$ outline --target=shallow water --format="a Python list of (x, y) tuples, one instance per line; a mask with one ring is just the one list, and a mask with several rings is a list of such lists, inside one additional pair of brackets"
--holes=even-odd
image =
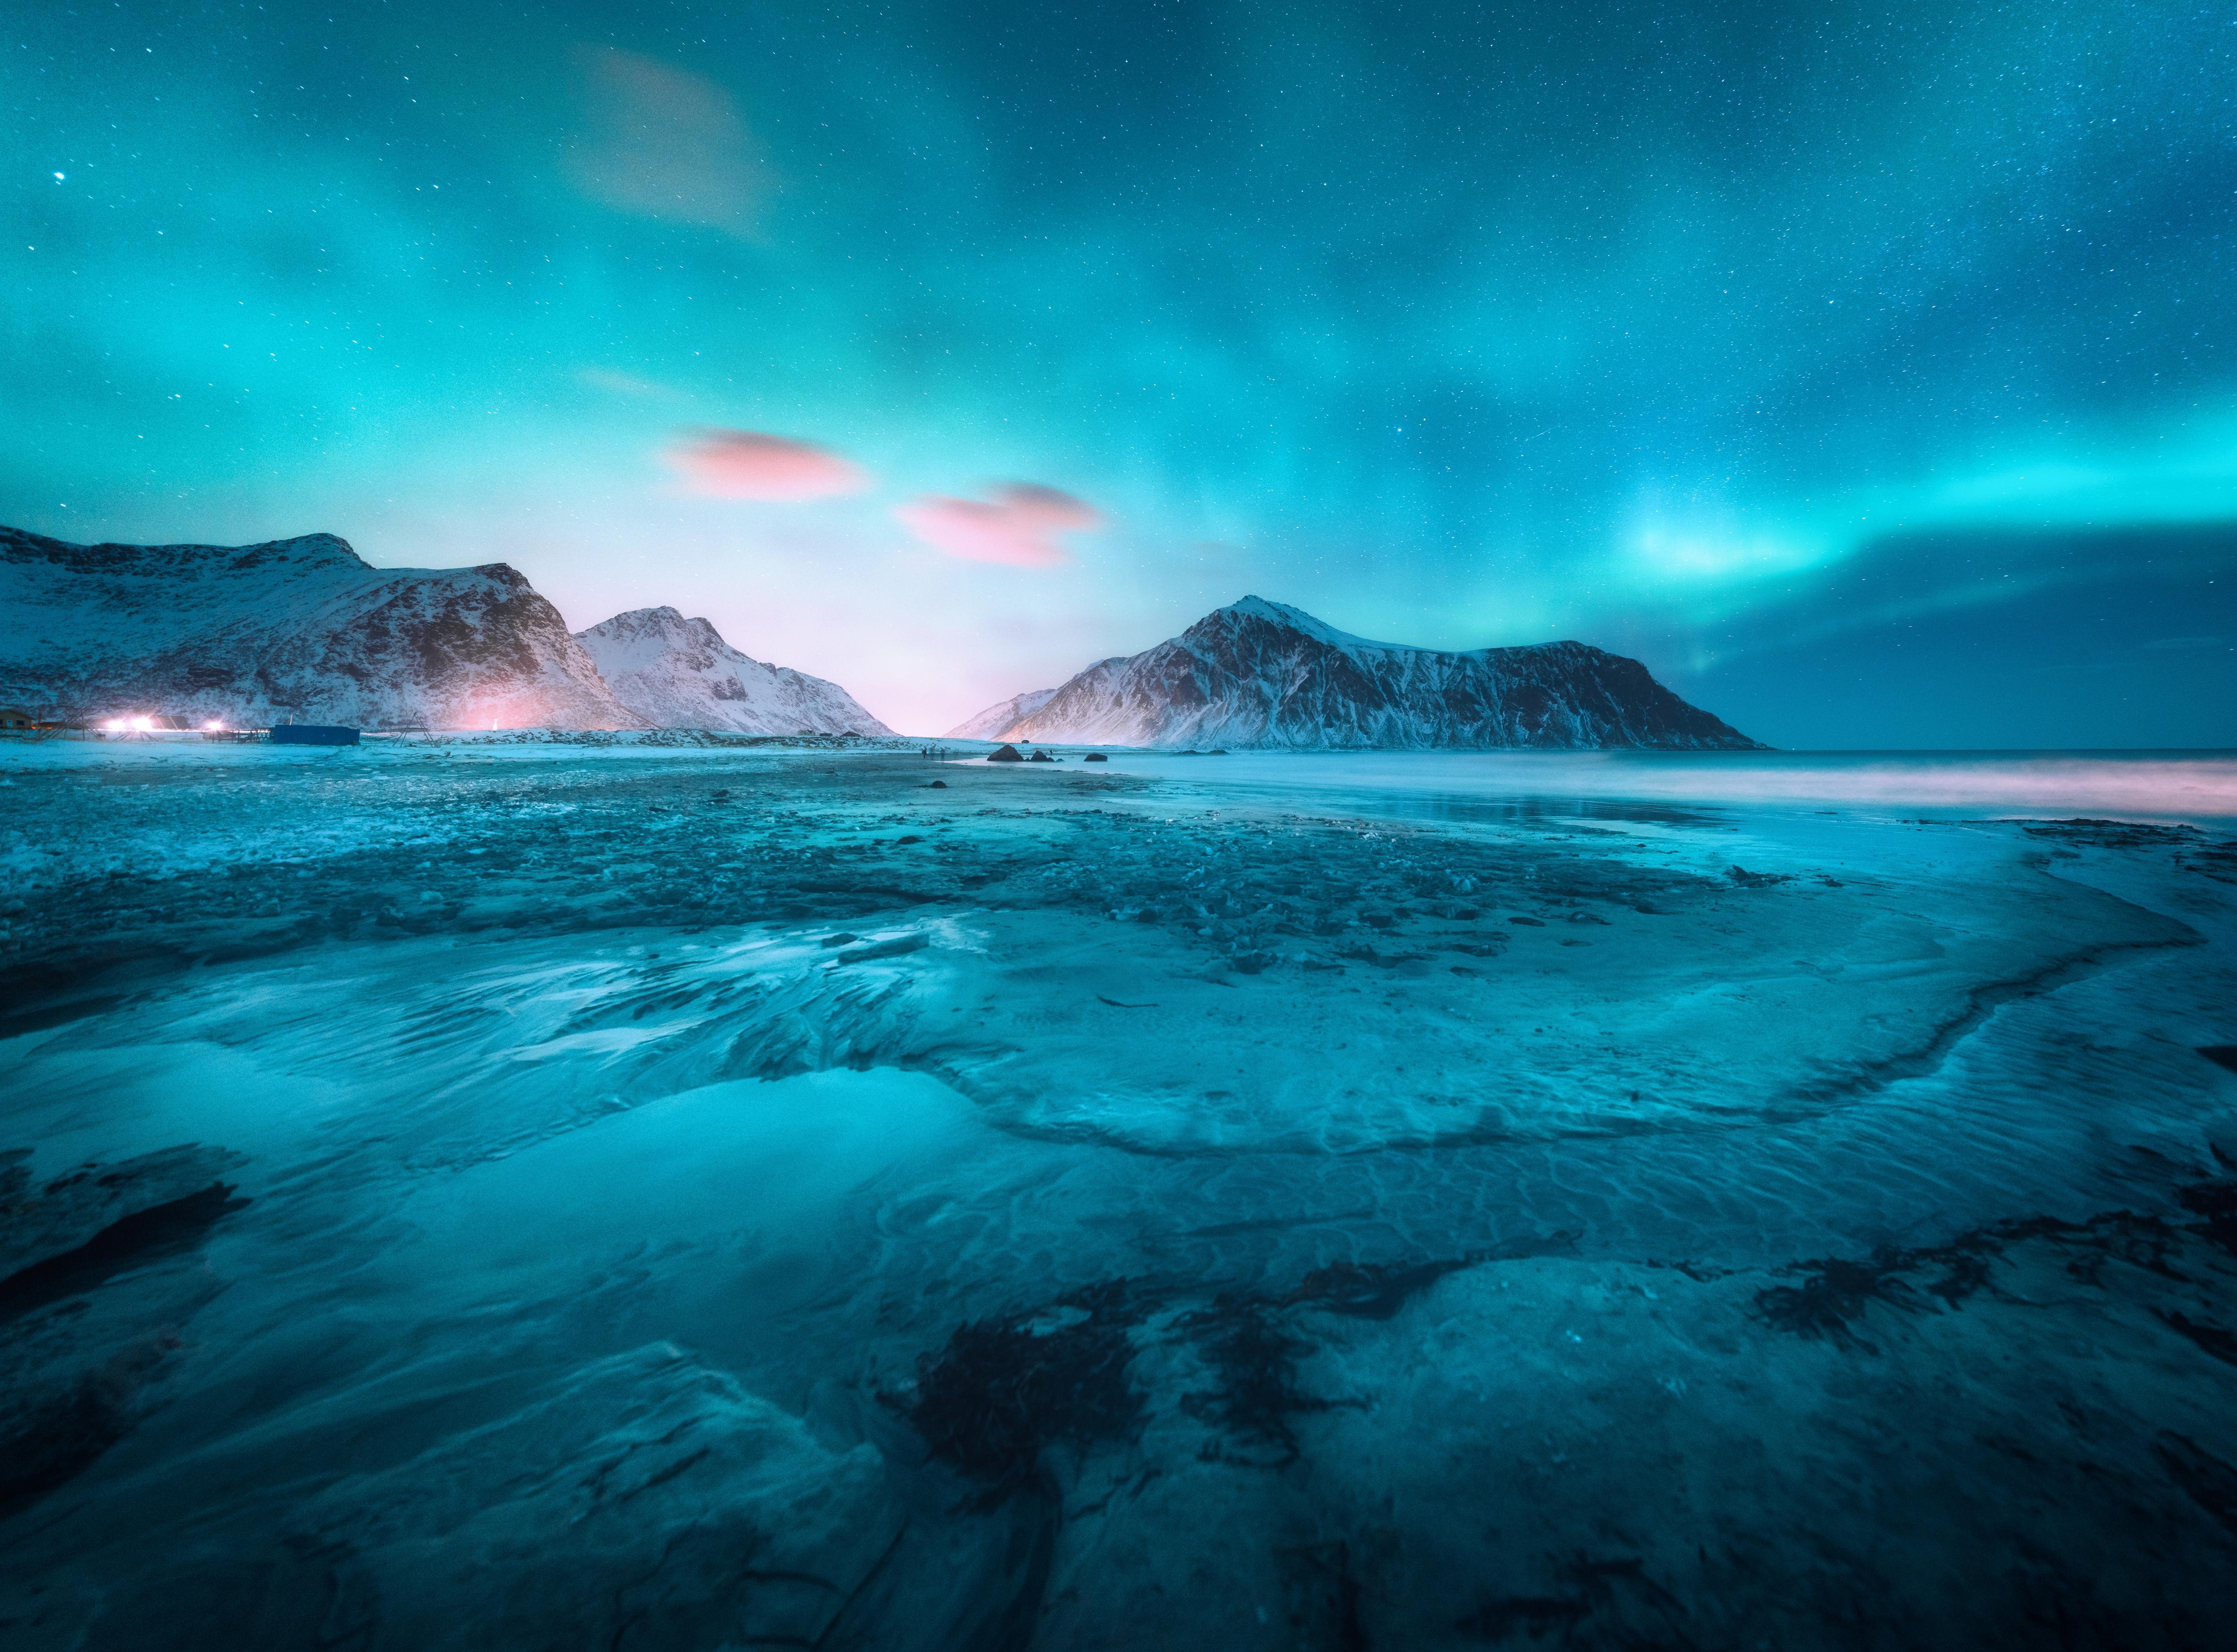
[[(1008, 770), (893, 756), (398, 742), (313, 759), (256, 748), (51, 747), (0, 761), (16, 884), (3, 1145), (30, 1149), (22, 1213), (90, 1199), (70, 1169), (94, 1163), (121, 1188), (62, 1237), (222, 1181), (234, 1201), (9, 1298), (8, 1418), (25, 1471), (10, 1482), (2, 1620), (25, 1645), (399, 1645), (1310, 1646), (2204, 1644), (2237, 1572), (2237, 1364), (2221, 1355), (2237, 1266), (2209, 1213), (2237, 1149), (2237, 1075), (2207, 1052), (2237, 1043), (2237, 758), (1145, 754)], [(203, 1156), (136, 1172), (131, 1161), (191, 1142)]]

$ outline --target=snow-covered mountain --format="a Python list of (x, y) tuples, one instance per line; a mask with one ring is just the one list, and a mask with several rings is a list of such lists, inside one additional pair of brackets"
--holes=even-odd
[(780, 734), (850, 733), (881, 736), (893, 733), (835, 684), (794, 670), (760, 662), (730, 647), (705, 618), (685, 618), (676, 608), (664, 606), (625, 612), (575, 635), (617, 701), (651, 726)]
[(249, 546), (74, 544), (0, 527), (0, 701), (45, 715), (81, 720), (147, 712), (254, 725), (285, 720), (364, 727), (633, 728), (646, 723), (616, 701), (556, 609), (516, 570), (502, 563), (456, 569), (373, 569), (340, 538), (322, 533)]
[(1039, 708), (988, 738), (1163, 747), (1576, 748), (1640, 747), (1686, 749), (1761, 749), (1756, 742), (1661, 686), (1640, 662), (1575, 642), (1452, 652), (1376, 642), (1346, 635), (1294, 608), (1252, 596), (1208, 615), (1180, 635), (1136, 655), (1100, 661), (1073, 677)]
[(1000, 704), (990, 707), (947, 731), (943, 738), (977, 740), (999, 740), (1004, 732), (1040, 708), (1057, 692), (1054, 688), (1025, 691)]

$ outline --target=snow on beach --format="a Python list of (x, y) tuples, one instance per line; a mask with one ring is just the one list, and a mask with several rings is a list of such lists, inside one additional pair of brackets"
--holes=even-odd
[[(2236, 1155), (2237, 1078), (2197, 1051), (2233, 1042), (2231, 765), (2214, 760), (1145, 756), (1006, 767), (847, 747), (550, 742), (515, 736), (304, 750), (96, 741), (4, 748), (7, 1147), (51, 1232), (78, 1244), (135, 1197), (168, 1210), (224, 1185), (131, 1264), (9, 1295), (8, 1417), (80, 1419), (17, 1480), (0, 1615), (32, 1645), (148, 1643), (182, 1595), (258, 1603), (234, 1644), (482, 1645), (554, 1624), (709, 1647), (757, 1636), (860, 1646), (960, 1645), (1013, 1623), (1013, 1644), (1479, 1645), (1559, 1629), (1581, 1643), (1810, 1644), (1866, 1609), (1908, 1645), (1959, 1645), (2029, 1589), (2130, 1645), (2179, 1645), (2227, 1604), (2217, 1475), (2237, 1458), (2237, 1370), (2214, 1356), (2237, 1271), (2211, 1223), (2215, 1141)], [(1872, 1508), (1899, 1502), (1912, 1552), (1893, 1553)], [(2061, 1515), (2112, 1496), (2131, 1529)]]

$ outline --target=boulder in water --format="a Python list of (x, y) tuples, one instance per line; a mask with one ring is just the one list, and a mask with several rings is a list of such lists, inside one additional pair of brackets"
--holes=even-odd
[(1013, 745), (1005, 743), (984, 760), (990, 762), (1021, 762), (1026, 760)]

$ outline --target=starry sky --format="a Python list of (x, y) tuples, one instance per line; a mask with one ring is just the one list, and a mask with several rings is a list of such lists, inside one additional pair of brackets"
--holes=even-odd
[(704, 615), (745, 651), (836, 679), (895, 727), (928, 733), (1255, 591), (1369, 637), (1455, 648), (1576, 637), (1638, 655), (1679, 690), (1774, 744), (1820, 747), (2237, 746), (2237, 4), (2154, 3), (443, 3), (51, 0), (0, 11), (0, 520), (73, 540), (238, 543), (327, 530), (382, 566), (512, 562), (577, 626), (657, 602)]

